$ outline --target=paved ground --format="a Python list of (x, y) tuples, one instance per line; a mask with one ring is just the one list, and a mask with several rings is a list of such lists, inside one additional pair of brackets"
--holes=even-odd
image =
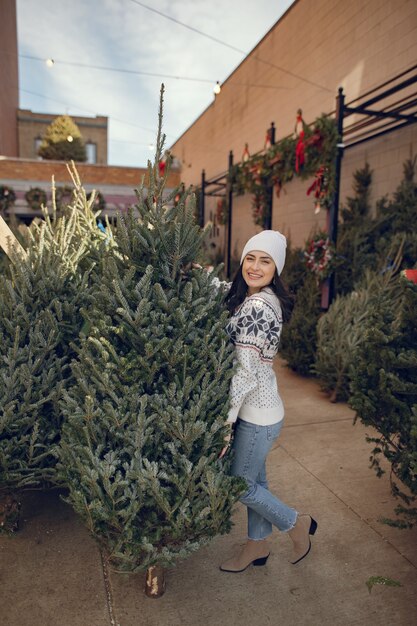
[[(417, 563), (417, 530), (401, 531), (379, 523), (379, 516), (391, 516), (396, 503), (391, 497), (387, 478), (378, 479), (368, 467), (369, 447), (365, 440), (366, 429), (359, 424), (352, 426), (353, 414), (345, 404), (330, 404), (315, 382), (298, 377), (279, 363), (277, 367), (281, 390), (286, 406), (286, 421), (278, 444), (269, 457), (270, 485), (282, 499), (303, 512), (311, 513), (319, 522), (311, 556), (298, 566), (289, 565), (290, 540), (277, 532), (273, 535), (273, 551), (266, 567), (250, 569), (239, 575), (221, 573), (216, 566), (236, 549), (245, 538), (245, 513), (239, 504), (236, 510), (235, 525), (230, 535), (219, 538), (168, 573), (166, 594), (158, 601), (143, 595), (144, 576), (140, 575), (121, 575), (104, 571), (98, 548), (70, 508), (60, 500), (57, 492), (31, 492), (24, 497), (22, 530), (11, 538), (0, 537), (0, 623), (9, 626), (216, 626), (279, 626), (352, 626), (411, 626), (416, 623)], [(403, 587), (374, 586), (370, 595), (365, 582), (372, 576), (388, 577), (399, 581)]]

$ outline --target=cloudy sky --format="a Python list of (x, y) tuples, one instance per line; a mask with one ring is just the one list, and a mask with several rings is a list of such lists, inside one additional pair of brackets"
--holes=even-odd
[[(164, 126), (168, 145), (173, 143), (213, 100), (213, 87), (216, 81), (223, 82), (286, 10), (293, 0), (136, 0), (17, 0), (20, 106), (38, 112), (75, 115), (106, 115), (109, 119), (109, 164), (143, 166), (152, 154), (150, 147), (155, 139), (160, 84), (164, 81), (166, 88)], [(45, 62), (49, 57), (55, 60), (50, 69)]]

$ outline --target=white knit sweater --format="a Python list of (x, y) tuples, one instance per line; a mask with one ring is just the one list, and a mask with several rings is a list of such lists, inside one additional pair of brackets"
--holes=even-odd
[(279, 300), (270, 287), (265, 287), (258, 293), (247, 297), (241, 305), (236, 309), (229, 322), (226, 329), (235, 347), (236, 354), (237, 368), (231, 382), (231, 406), (227, 422), (235, 422), (238, 416), (243, 420), (258, 425), (270, 425), (282, 420), (284, 416), (284, 408), (279, 393), (275, 374), (273, 368), (273, 360), (278, 350), (282, 325), (282, 314)]

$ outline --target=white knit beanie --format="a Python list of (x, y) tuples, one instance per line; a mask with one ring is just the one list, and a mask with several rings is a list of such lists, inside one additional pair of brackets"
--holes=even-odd
[(286, 237), (278, 231), (268, 230), (264, 230), (250, 238), (244, 248), (241, 257), (240, 264), (242, 264), (245, 257), (250, 251), (259, 251), (267, 253), (274, 260), (278, 274), (280, 275), (284, 267), (286, 254)]

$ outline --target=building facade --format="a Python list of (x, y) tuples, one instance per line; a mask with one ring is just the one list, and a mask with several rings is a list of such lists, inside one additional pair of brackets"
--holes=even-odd
[[(33, 112), (25, 109), (19, 109), (17, 112), (18, 128), (19, 150), (19, 157), (26, 159), (32, 159), (39, 158), (37, 152), (47, 128), (54, 120), (59, 115)], [(107, 165), (108, 128), (108, 118), (104, 116), (89, 117), (79, 116), (70, 116), (79, 128), (81, 135), (86, 147), (87, 158), (87, 162), (91, 164)]]
[[(233, 152), (234, 162), (241, 161), (246, 142), (251, 155), (263, 149), (267, 129), (274, 121), (277, 141), (294, 133), (297, 110), (302, 109), (304, 121), (309, 124), (322, 114), (334, 112), (339, 87), (343, 87), (347, 103), (397, 77), (400, 82), (402, 74), (415, 66), (417, 57), (417, 3), (412, 0), (375, 0), (346, 2), (342, 0), (297, 0), (222, 85), (221, 92), (213, 102), (170, 148), (182, 164), (182, 178), (185, 184), (200, 185), (203, 169), (207, 180), (227, 171), (229, 152)], [(368, 161), (373, 171), (371, 202), (394, 191), (401, 179), (403, 161), (417, 153), (417, 123), (346, 150), (342, 161), (341, 203), (352, 193), (352, 173)], [(272, 226), (289, 236), (293, 245), (302, 246), (311, 232), (326, 225), (326, 211), (315, 214), (313, 201), (305, 194), (312, 181), (302, 181), (296, 177), (273, 199)], [(233, 198), (231, 241), (232, 255), (237, 256), (246, 239), (260, 228), (253, 223), (250, 197), (246, 195)], [(215, 218), (217, 198), (206, 197), (205, 220)], [(225, 227), (216, 227), (214, 243), (219, 250), (225, 247), (226, 231)], [(409, 99), (412, 85), (400, 95)], [(388, 108), (393, 104), (393, 97), (385, 103)], [(360, 118), (356, 116), (349, 120), (350, 124)]]
[(14, 0), (1, 0), (0, 5), (0, 33), (1, 51), (0, 74), (0, 155), (14, 157), (18, 156), (18, 139), (16, 114), (19, 99), (18, 92), (18, 66), (17, 43), (16, 5)]
[[(15, 202), (6, 212), (6, 219), (14, 216), (29, 224), (33, 218), (43, 215), (41, 210), (32, 208), (25, 198), (25, 193), (35, 188), (43, 190), (47, 198), (47, 205), (50, 209), (52, 205), (52, 177), (56, 188), (67, 191), (72, 187), (71, 177), (66, 164), (62, 161), (36, 160), (13, 158), (2, 158), (0, 162), (0, 184), (6, 185), (14, 191), (16, 198)], [(84, 163), (77, 163), (76, 167), (84, 188), (88, 194), (94, 190), (100, 193), (105, 204), (102, 214), (112, 218), (118, 213), (122, 213), (137, 203), (135, 189), (139, 188), (143, 178), (147, 179), (147, 169), (143, 168), (95, 165)], [(179, 171), (171, 170), (168, 177), (164, 194), (169, 195), (180, 183)]]

